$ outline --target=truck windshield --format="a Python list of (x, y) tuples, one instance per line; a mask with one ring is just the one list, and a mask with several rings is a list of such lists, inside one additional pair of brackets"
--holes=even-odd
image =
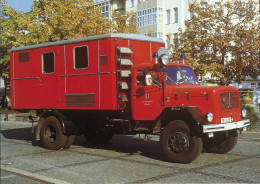
[(167, 85), (176, 84), (184, 83), (193, 84), (198, 84), (196, 77), (195, 77), (193, 72), (191, 68), (187, 67), (179, 67), (175, 66), (177, 67), (166, 67), (166, 83)]

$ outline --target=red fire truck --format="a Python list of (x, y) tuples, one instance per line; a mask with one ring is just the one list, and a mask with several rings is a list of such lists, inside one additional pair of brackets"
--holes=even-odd
[(159, 39), (136, 34), (107, 34), (21, 47), (11, 49), (10, 54), (12, 109), (23, 111), (30, 110), (36, 110), (39, 117), (38, 125), (36, 131), (36, 139), (41, 141), (44, 147), (55, 150), (69, 148), (73, 142), (75, 135), (83, 134), (90, 143), (103, 143), (109, 141), (114, 134), (153, 134), (160, 135), (160, 147), (166, 159), (173, 162), (190, 163), (200, 154), (204, 147), (205, 151), (224, 154), (233, 149), (237, 141), (238, 131), (242, 132), (249, 124), (249, 120), (245, 119), (246, 111), (240, 109), (239, 91), (232, 87), (208, 87), (199, 85), (191, 67), (184, 63), (177, 63), (169, 61), (169, 57), (163, 41)]

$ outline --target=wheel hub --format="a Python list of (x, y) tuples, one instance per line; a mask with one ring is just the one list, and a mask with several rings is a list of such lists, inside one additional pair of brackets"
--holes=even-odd
[(168, 145), (170, 150), (176, 153), (178, 153), (188, 150), (189, 146), (189, 136), (187, 134), (180, 132), (174, 132), (169, 138)]
[(54, 127), (52, 126), (48, 126), (48, 128), (47, 128), (45, 133), (47, 141), (51, 143), (53, 143), (55, 141), (56, 137), (56, 132)]

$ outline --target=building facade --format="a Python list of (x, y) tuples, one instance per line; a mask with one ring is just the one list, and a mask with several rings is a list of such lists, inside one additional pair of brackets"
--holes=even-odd
[[(189, 11), (189, 4), (195, 0), (94, 0), (94, 5), (98, 7), (102, 7), (102, 16), (105, 18), (110, 19), (113, 11), (122, 13), (131, 11), (135, 12), (136, 16), (136, 20), (138, 24), (138, 29), (141, 34), (148, 35), (154, 37), (160, 38), (166, 42), (166, 46), (171, 45), (172, 40), (174, 40), (174, 33), (177, 33), (179, 28), (185, 30), (185, 20), (191, 19), (192, 15)], [(241, 94), (241, 98), (244, 103), (253, 104), (260, 104), (260, 75), (257, 80), (254, 80), (249, 78), (241, 84), (232, 84), (240, 90)], [(215, 7), (217, 7), (220, 0), (208, 0), (206, 1), (201, 1), (201, 7), (207, 8), (208, 4), (214, 4)], [(171, 34), (170, 39), (166, 36)]]

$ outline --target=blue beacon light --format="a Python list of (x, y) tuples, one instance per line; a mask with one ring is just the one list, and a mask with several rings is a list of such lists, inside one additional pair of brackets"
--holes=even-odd
[(154, 52), (153, 54), (153, 58), (155, 58), (155, 64), (158, 64), (158, 60), (159, 56), (158, 52)]

